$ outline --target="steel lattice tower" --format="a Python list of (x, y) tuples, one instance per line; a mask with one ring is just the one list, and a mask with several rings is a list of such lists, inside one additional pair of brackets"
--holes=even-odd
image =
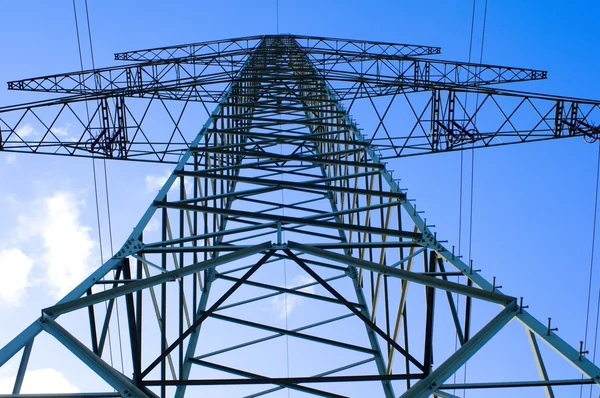
[[(559, 337), (551, 325), (533, 318), (518, 299), (502, 292), (440, 241), (385, 164), (391, 158), (578, 136), (595, 141), (599, 130), (590, 120), (600, 113), (600, 102), (513, 91), (491, 87), (496, 84), (546, 78), (544, 71), (430, 59), (441, 51), (434, 47), (273, 34), (116, 54), (116, 59), (134, 63), (122, 66), (10, 82), (8, 88), (69, 94), (62, 98), (0, 108), (0, 146), (2, 150), (174, 164), (174, 170), (121, 249), (56, 305), (43, 309), (40, 318), (0, 350), (0, 366), (19, 353), (21, 358), (12, 396), (19, 396), (29, 359), (38, 335), (49, 334), (107, 382), (106, 392), (67, 396), (181, 397), (186, 396), (282, 396), (287, 393), (318, 396), (455, 397), (452, 390), (470, 388), (536, 387), (552, 398), (555, 385), (600, 384), (600, 369)], [(486, 380), (480, 383), (454, 384), (450, 378), (513, 320), (522, 325), (539, 372), (538, 379)], [(126, 313), (125, 372), (109, 366), (105, 342), (118, 305)], [(544, 346), (550, 347), (584, 376), (576, 379), (549, 378)], [(348, 113), (366, 103), (374, 111), (375, 124), (362, 131)], [(34, 122), (47, 133), (34, 142), (19, 136), (19, 128)], [(63, 122), (80, 127), (80, 136), (67, 141), (55, 131)], [(85, 334), (60, 324), (61, 316), (85, 320)], [(472, 305), (487, 311), (481, 327), (472, 324)], [(385, 117), (390, 111), (403, 115), (392, 125)], [(455, 293), (464, 298), (465, 306), (458, 309)], [(450, 348), (456, 338), (460, 342), (455, 352)]]

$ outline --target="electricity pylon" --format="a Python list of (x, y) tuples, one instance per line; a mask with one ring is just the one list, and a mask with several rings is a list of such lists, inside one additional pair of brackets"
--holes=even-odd
[[(174, 170), (122, 248), (54, 306), (43, 309), (41, 317), (0, 350), (0, 366), (21, 352), (12, 395), (19, 396), (24, 377), (39, 334), (49, 334), (107, 383), (107, 390), (86, 396), (111, 397), (256, 396), (313, 395), (320, 396), (455, 397), (455, 390), (525, 388), (553, 397), (557, 385), (600, 384), (600, 369), (586, 358), (583, 348), (574, 349), (560, 338), (551, 324), (534, 319), (520, 300), (502, 292), (441, 242), (386, 167), (386, 160), (397, 157), (578, 136), (594, 142), (599, 130), (589, 121), (599, 114), (600, 102), (512, 91), (491, 87), (495, 84), (546, 78), (544, 71), (443, 61), (423, 57), (441, 52), (433, 47), (273, 34), (116, 54), (117, 58), (134, 64), (10, 82), (8, 88), (70, 94), (62, 98), (0, 108), (1, 150), (139, 161), (174, 163)], [(478, 356), (512, 320), (520, 323), (531, 346), (530, 358), (539, 375), (506, 380), (490, 369), (483, 381), (464, 383), (450, 381), (470, 358)], [(124, 370), (109, 365), (106, 343), (120, 306), (124, 314)], [(581, 378), (549, 378), (556, 359), (575, 367)], [(369, 108), (376, 119), (366, 135), (350, 117), (350, 110), (365, 114)], [(70, 330), (59, 316), (76, 316), (87, 329)], [(22, 135), (24, 125), (43, 132), (35, 142)], [(79, 134), (68, 138), (61, 126), (81, 127)], [(510, 357), (510, 345), (501, 347)]]

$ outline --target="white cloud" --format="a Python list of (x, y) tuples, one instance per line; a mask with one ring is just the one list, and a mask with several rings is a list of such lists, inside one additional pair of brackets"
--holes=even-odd
[[(68, 123), (63, 126), (53, 126), (50, 130), (55, 136), (64, 141), (77, 141), (79, 138), (73, 136), (70, 131), (72, 126)], [(35, 127), (28, 123), (20, 127), (15, 130), (16, 134), (18, 134), (23, 140), (30, 135), (37, 136), (41, 135), (36, 131)]]
[[(81, 391), (73, 384), (60, 372), (52, 368), (41, 368), (43, 369), (28, 370), (25, 376), (21, 390), (21, 393), (26, 394), (66, 393), (77, 393)], [(4, 394), (8, 394), (12, 393), (14, 382), (14, 378), (4, 377), (0, 379), (0, 393)]]
[(5, 159), (7, 164), (12, 165), (16, 164), (17, 159), (16, 154), (12, 153), (11, 153), (7, 155), (6, 155)]
[(157, 191), (161, 189), (163, 187), (171, 173), (167, 172), (166, 174), (160, 175), (146, 175), (145, 179), (146, 185), (147, 190), (151, 192)]
[(54, 135), (65, 137), (69, 135), (70, 125), (68, 124), (62, 127), (56, 127), (56, 126), (51, 129), (52, 133), (56, 134)]
[(70, 193), (60, 192), (53, 196), (45, 199), (46, 217), (41, 228), (41, 235), (46, 252), (44, 258), (47, 271), (48, 282), (52, 289), (51, 293), (60, 298), (83, 280), (89, 273), (89, 265), (94, 247), (94, 242), (91, 238), (91, 228), (81, 225), (80, 216), (80, 209), (84, 203), (78, 202)]
[(287, 311), (287, 317), (300, 305), (303, 300), (303, 298), (299, 296), (287, 294), (281, 294), (283, 295), (276, 296), (271, 299), (271, 305), (276, 314), (278, 319), (285, 319)]
[(28, 276), (32, 267), (32, 260), (19, 249), (16, 248), (0, 251), (0, 275), (3, 275), (0, 279), (0, 305), (4, 305), (17, 307), (22, 305), (22, 301), (26, 296), (26, 289), (29, 284)]
[[(148, 192), (156, 193), (158, 191), (163, 187), (168, 179), (172, 173), (171, 171), (167, 170), (164, 174), (154, 175), (146, 175), (145, 180), (146, 184), (146, 188)], [(193, 179), (189, 178), (184, 178), (184, 183), (186, 191), (188, 197), (192, 191), (193, 193)], [(179, 186), (180, 180), (178, 177), (174, 182), (169, 191), (169, 192), (173, 192), (177, 195), (179, 195)]]
[(95, 242), (91, 237), (91, 228), (83, 225), (80, 219), (81, 208), (85, 205), (76, 199), (74, 193), (60, 191), (53, 195), (44, 198), (37, 203), (37, 210), (27, 215), (19, 218), (19, 224), (17, 232), (21, 242), (39, 241), (38, 259), (44, 269), (44, 277), (40, 282), (48, 285), (50, 294), (58, 298), (62, 297), (83, 280), (91, 271), (90, 263), (95, 246)]
[(92, 237), (92, 229), (84, 225), (81, 219), (81, 211), (85, 205), (75, 192), (59, 191), (51, 195), (29, 201), (22, 201), (5, 205), (13, 209), (16, 226), (13, 230), (7, 231), (0, 247), (0, 309), (4, 307), (18, 307), (26, 299), (28, 288), (44, 286), (36, 291), (47, 293), (54, 298), (61, 298), (86, 278), (93, 269), (92, 261), (96, 260), (97, 248), (96, 242)]
[(71, 127), (72, 126), (68, 123), (61, 127), (57, 126), (52, 127), (51, 132), (59, 138), (63, 138), (64, 140), (62, 141), (78, 141), (78, 138), (70, 134)]
[(161, 224), (159, 220), (158, 221), (158, 216), (159, 212), (156, 212), (154, 217), (150, 219), (144, 230), (144, 232), (148, 233), (152, 232), (156, 232), (160, 230)]
[[(288, 316), (301, 305), (304, 300), (304, 297), (292, 294), (282, 294), (271, 298), (270, 304), (277, 315), (278, 319), (283, 319)], [(292, 285), (287, 288), (292, 288), (316, 282), (313, 278), (307, 275), (300, 275), (294, 278)], [(314, 294), (315, 287), (314, 285), (299, 289), (299, 291)]]
[(32, 134), (33, 132), (34, 134), (34, 128), (30, 124), (26, 124), (21, 127), (16, 129), (16, 131), (15, 132), (23, 139)]

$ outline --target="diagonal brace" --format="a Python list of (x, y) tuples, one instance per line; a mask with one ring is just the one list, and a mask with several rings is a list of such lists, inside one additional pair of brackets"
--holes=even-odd
[(425, 371), (425, 367), (417, 359), (412, 356), (394, 340), (392, 339), (359, 310), (357, 309), (350, 303), (338, 292), (309, 267), (289, 249), (285, 249), (285, 253), (311, 276), (316, 280), (330, 293), (343, 303), (351, 311), (356, 315), (375, 332), (379, 335), (388, 343), (411, 361), (418, 368), (423, 371)]
[(199, 327), (203, 321), (207, 318), (228, 298), (274, 254), (275, 250), (270, 250), (249, 270), (226, 292), (206, 311), (202, 313), (194, 323), (184, 332), (158, 357), (141, 373), (141, 378), (143, 378), (149, 374), (151, 370), (155, 367), (171, 352)]

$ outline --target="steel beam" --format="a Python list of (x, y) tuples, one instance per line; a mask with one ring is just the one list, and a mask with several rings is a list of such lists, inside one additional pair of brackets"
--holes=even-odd
[(445, 384), (440, 387), (440, 389), (446, 389), (450, 390), (459, 389), (465, 390), (480, 389), (514, 388), (535, 387), (544, 387), (546, 391), (547, 389), (553, 386), (564, 386), (587, 385), (595, 384), (596, 381), (589, 379), (569, 379), (565, 380), (536, 380), (528, 381), (506, 382), (487, 382), (479, 383)]
[(269, 250), (272, 246), (270, 242), (265, 243), (242, 249), (232, 253), (180, 268), (134, 282), (129, 283), (115, 288), (97, 293), (47, 308), (43, 310), (46, 315), (56, 317), (56, 316), (108, 300), (138, 291), (153, 286), (170, 281), (208, 269), (213, 268), (221, 264), (240, 259)]
[(29, 360), (31, 352), (33, 345), (33, 339), (24, 347), (22, 356), (17, 374), (13, 388), (12, 394), (19, 394), (22, 386), (23, 381)]
[(75, 354), (78, 358), (116, 390), (117, 390), (122, 397), (143, 398), (150, 398), (156, 396), (149, 391), (136, 387), (130, 380), (106, 363), (57, 323), (50, 316), (43, 316), (39, 322), (40, 326), (46, 331), (54, 337), (70, 351)]
[(537, 338), (547, 343), (550, 348), (551, 348), (568, 361), (572, 365), (600, 386), (600, 369), (580, 353), (569, 345), (551, 330), (549, 331), (547, 326), (544, 325), (528, 313), (524, 311), (521, 311), (515, 316), (528, 330), (535, 334)]
[(372, 271), (376, 272), (383, 275), (388, 275), (412, 282), (476, 298), (495, 303), (505, 305), (515, 300), (515, 298), (510, 296), (463, 285), (456, 283), (439, 279), (426, 275), (410, 272), (400, 269), (384, 266), (371, 262), (340, 254), (320, 249), (291, 241), (287, 243), (290, 249), (313, 255), (318, 257)]
[(425, 378), (416, 383), (412, 388), (400, 396), (403, 398), (424, 398), (428, 397), (439, 389), (443, 382), (454, 373), (472, 356), (509, 322), (515, 317), (517, 309), (515, 300), (511, 303), (507, 304), (505, 308), (466, 343), (440, 365)]
[[(529, 340), (536, 364), (539, 373), (542, 380), (548, 382), (549, 379), (545, 365), (534, 333), (529, 330), (526, 331)], [(546, 398), (555, 398), (552, 386), (548, 385), (544, 387)]]

